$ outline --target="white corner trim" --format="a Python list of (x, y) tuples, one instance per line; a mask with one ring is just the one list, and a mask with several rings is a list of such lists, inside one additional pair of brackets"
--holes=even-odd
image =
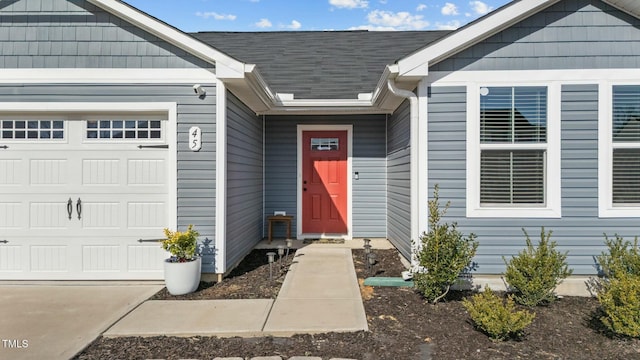
[(244, 64), (237, 60), (199, 41), (174, 27), (168, 25), (146, 14), (135, 8), (120, 1), (112, 0), (87, 0), (92, 4), (97, 6), (112, 14), (125, 20), (182, 49), (210, 63), (222, 64), (227, 68), (232, 70), (240, 74), (244, 74)]
[[(467, 184), (466, 189), (466, 216), (472, 218), (562, 218), (561, 205), (561, 83), (522, 83), (512, 82), (496, 84), (489, 81), (480, 83), (469, 83), (467, 87), (467, 121), (466, 128), (467, 136), (466, 161), (467, 165), (466, 178)], [(546, 147), (547, 153), (545, 187), (545, 206), (531, 207), (500, 206), (484, 207), (480, 206), (480, 136), (479, 115), (480, 111), (479, 90), (480, 86), (530, 86), (528, 85), (547, 86), (548, 92), (547, 142)]]
[(353, 187), (353, 172), (352, 165), (353, 143), (353, 125), (311, 125), (297, 124), (297, 182), (296, 201), (297, 205), (296, 220), (296, 236), (299, 240), (309, 236), (316, 237), (320, 234), (304, 234), (302, 231), (302, 190), (303, 186), (302, 181), (302, 169), (303, 165), (302, 160), (303, 140), (302, 136), (304, 131), (347, 131), (347, 140), (348, 144), (347, 151), (347, 191), (348, 195), (347, 202), (347, 235), (342, 237), (347, 240), (353, 239), (353, 213), (352, 209)]
[(428, 231), (428, 223), (429, 211), (428, 207), (429, 195), (429, 177), (428, 154), (428, 123), (429, 119), (428, 112), (429, 100), (428, 96), (429, 92), (429, 84), (424, 80), (419, 83), (418, 90), (419, 111), (418, 116), (418, 130), (419, 134), (417, 143), (418, 161), (417, 177), (418, 191), (417, 205), (418, 237), (413, 240), (417, 240), (421, 234)]
[(640, 85), (640, 76), (635, 81), (631, 80), (620, 82), (603, 81), (599, 85), (599, 105), (598, 110), (599, 114), (598, 129), (598, 203), (599, 217), (604, 218), (636, 218), (640, 217), (640, 206), (613, 206), (613, 152), (614, 146), (612, 137), (613, 115), (613, 86), (618, 85)]
[(218, 80), (216, 87), (216, 173), (216, 187), (215, 232), (215, 273), (221, 274), (226, 272), (226, 201), (226, 189), (227, 133), (227, 99), (226, 88), (223, 82)]

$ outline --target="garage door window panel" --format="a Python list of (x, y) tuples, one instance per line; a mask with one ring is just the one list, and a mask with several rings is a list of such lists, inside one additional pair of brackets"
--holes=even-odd
[(109, 140), (159, 140), (163, 139), (162, 124), (161, 120), (123, 120), (88, 120), (86, 123), (86, 137), (90, 140), (100, 140), (104, 139)]
[(63, 140), (65, 135), (64, 122), (63, 120), (2, 120), (2, 140)]

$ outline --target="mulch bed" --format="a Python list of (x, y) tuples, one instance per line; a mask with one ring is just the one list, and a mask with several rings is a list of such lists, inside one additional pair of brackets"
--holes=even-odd
[[(78, 359), (144, 359), (153, 358), (176, 359), (184, 358), (205, 359), (236, 356), (250, 357), (279, 355), (285, 359), (292, 356), (318, 356), (323, 358), (340, 357), (364, 360), (393, 359), (515, 359), (519, 358), (540, 359), (640, 359), (640, 339), (625, 339), (608, 336), (594, 317), (598, 306), (597, 301), (591, 298), (565, 297), (548, 306), (535, 308), (536, 318), (526, 330), (526, 336), (519, 341), (494, 342), (473, 327), (460, 301), (469, 293), (453, 292), (446, 302), (431, 306), (410, 288), (362, 287), (362, 293), (370, 331), (351, 333), (331, 333), (316, 335), (297, 335), (290, 338), (267, 337), (255, 339), (202, 337), (181, 338), (169, 337), (98, 339), (75, 358)], [(247, 258), (247, 262), (254, 265), (237, 268), (238, 273), (219, 284), (207, 287), (187, 297), (192, 299), (215, 298), (251, 298), (261, 293), (262, 283), (268, 275), (268, 265), (259, 263), (262, 253)], [(354, 262), (359, 280), (371, 275), (382, 276), (399, 276), (403, 269), (396, 250), (375, 250), (378, 262), (369, 275), (363, 261), (363, 250), (354, 250)], [(160, 292), (154, 298), (168, 298)]]
[[(153, 296), (150, 300), (200, 300), (223, 299), (275, 299), (280, 289), (287, 271), (294, 257), (295, 249), (290, 250), (289, 255), (284, 255), (281, 259), (277, 254), (277, 249), (255, 249), (242, 260), (221, 283), (211, 282), (201, 282), (196, 292), (177, 296), (172, 295), (164, 288)], [(269, 266), (267, 252), (276, 252), (273, 264)]]

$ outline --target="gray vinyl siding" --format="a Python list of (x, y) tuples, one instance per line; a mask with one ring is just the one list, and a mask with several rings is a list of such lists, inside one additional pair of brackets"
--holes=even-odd
[(226, 242), (226, 262), (228, 268), (233, 266), (241, 260), (263, 238), (263, 121), (249, 109), (236, 97), (227, 92), (227, 197)]
[(77, 0), (22, 0), (18, 1), (3, 1), (0, 5), (0, 41), (2, 48), (0, 55), (0, 68), (193, 68), (198, 67), (211, 68), (215, 66), (205, 62), (125, 21), (112, 15), (85, 1)]
[(541, 227), (553, 231), (552, 239), (558, 243), (558, 249), (563, 252), (568, 251), (568, 262), (576, 275), (596, 273), (595, 257), (605, 250), (603, 232), (611, 236), (617, 233), (630, 240), (637, 235), (640, 228), (631, 219), (598, 218), (598, 89), (596, 85), (563, 85), (562, 90), (561, 108), (562, 166), (561, 182), (562, 188), (562, 219), (466, 218), (466, 174), (466, 89), (462, 87), (432, 87), (429, 108), (429, 185), (431, 193), (435, 184), (439, 184), (441, 204), (451, 201), (451, 206), (444, 220), (448, 222), (457, 222), (461, 231), (466, 234), (474, 232), (480, 244), (475, 260), (478, 274), (498, 274), (504, 271), (503, 255), (508, 259), (522, 250), (525, 245), (525, 237), (521, 228), (526, 229), (535, 244), (539, 239)]
[[(184, 230), (189, 224), (193, 224), (200, 233), (203, 244), (203, 271), (208, 272), (213, 271), (213, 240), (215, 236), (215, 147), (216, 128), (215, 121), (215, 96), (208, 96), (203, 100), (194, 95), (191, 85), (161, 84), (149, 85), (55, 85), (35, 84), (37, 85), (0, 85), (0, 99), (4, 102), (95, 102), (174, 102), (178, 103), (177, 110), (178, 171), (177, 178), (177, 221), (179, 229)], [(192, 152), (188, 147), (188, 131), (191, 126), (199, 126), (202, 130), (202, 149), (198, 152)], [(207, 89), (215, 95), (215, 84), (207, 84)], [(175, 145), (169, 144), (171, 152)], [(133, 244), (138, 239), (132, 239)]]
[[(267, 116), (265, 126), (265, 216), (272, 215), (275, 210), (282, 210), (295, 216), (297, 212), (297, 124), (353, 125), (353, 151), (352, 170), (359, 173), (359, 180), (353, 180), (352, 206), (353, 212), (353, 237), (386, 237), (386, 166), (385, 115), (346, 115), (342, 116)], [(283, 226), (275, 226), (274, 237), (282, 237), (286, 234)], [(296, 234), (296, 219), (292, 225), (292, 234)]]
[(564, 0), (550, 7), (431, 67), (429, 71), (486, 70), (578, 69), (625, 68), (640, 68), (640, 58), (637, 53), (640, 48), (640, 20), (598, 0)]
[(405, 257), (409, 258), (411, 250), (411, 218), (410, 157), (411, 150), (410, 145), (410, 109), (409, 102), (405, 101), (389, 118), (387, 127), (387, 236), (389, 240)]

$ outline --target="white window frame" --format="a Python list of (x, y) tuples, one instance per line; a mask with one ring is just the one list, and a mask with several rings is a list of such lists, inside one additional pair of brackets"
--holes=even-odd
[(614, 143), (612, 131), (613, 121), (613, 87), (620, 85), (640, 85), (640, 79), (633, 82), (602, 82), (599, 87), (599, 112), (600, 116), (598, 130), (598, 183), (599, 217), (604, 218), (621, 217), (619, 218), (632, 217), (640, 217), (640, 205), (621, 205), (615, 206), (613, 203), (613, 150), (617, 148), (638, 148), (640, 145), (629, 146), (629, 144), (621, 143)]
[[(557, 218), (561, 217), (561, 104), (561, 84), (554, 82), (520, 82), (506, 79), (502, 81), (473, 82), (467, 84), (467, 193), (467, 217), (474, 218)], [(547, 87), (547, 144), (532, 143), (512, 144), (480, 144), (480, 87), (525, 87), (527, 86), (542, 86)], [(526, 204), (519, 205), (491, 206), (481, 206), (480, 199), (480, 159), (481, 151), (490, 149), (503, 149), (507, 150), (522, 149), (546, 149), (545, 188), (545, 200), (544, 204), (534, 206)]]

